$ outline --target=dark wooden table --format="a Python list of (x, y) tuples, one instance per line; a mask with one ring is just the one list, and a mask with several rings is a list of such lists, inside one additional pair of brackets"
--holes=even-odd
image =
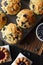
[[(43, 42), (39, 41), (37, 38), (35, 33), (36, 27), (27, 35), (27, 36), (21, 43), (16, 46), (10, 46), (11, 54), (12, 58), (12, 62), (10, 62), (2, 64), (0, 65), (11, 65), (11, 64), (20, 52), (24, 54), (26, 57), (30, 58), (31, 61), (32, 59), (33, 64), (31, 65), (43, 65)], [(0, 42), (0, 43), (4, 43), (2, 42)], [(42, 19), (41, 22), (43, 21)], [(18, 49), (18, 47), (19, 47), (19, 48)]]
[[(42, 54), (43, 48), (43, 42), (39, 41), (36, 36), (35, 31), (36, 30), (32, 30), (22, 42), (23, 43), (18, 44), (18, 46), (10, 46), (11, 56), (12, 58), (12, 62), (4, 63), (0, 65), (11, 65), (14, 60), (20, 52), (22, 53), (34, 63), (31, 65), (43, 65), (43, 52)], [(19, 48), (18, 49), (18, 47), (19, 47)], [(22, 48), (22, 49), (21, 50), (21, 48)], [(27, 50), (28, 50), (28, 51), (27, 52)]]
[[(41, 55), (43, 50), (43, 42), (39, 41), (37, 37), (36, 36), (36, 32), (35, 34), (36, 26), (27, 36), (22, 42), (21, 44), (18, 44), (18, 47), (22, 48), (31, 52), (36, 54)], [(41, 22), (43, 21), (42, 19)]]

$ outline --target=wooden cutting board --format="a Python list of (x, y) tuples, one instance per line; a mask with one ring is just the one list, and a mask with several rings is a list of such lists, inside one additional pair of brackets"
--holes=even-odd
[[(17, 45), (19, 46), (17, 47), (22, 48), (31, 52), (36, 54), (41, 55), (43, 51), (43, 42), (39, 41), (37, 37), (36, 38), (35, 29), (37, 28), (34, 28), (28, 35), (22, 42), (22, 43)], [(43, 21), (42, 19), (41, 21)]]

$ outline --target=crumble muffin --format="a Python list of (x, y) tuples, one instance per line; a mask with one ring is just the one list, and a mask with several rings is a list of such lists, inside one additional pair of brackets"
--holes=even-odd
[(0, 12), (0, 28), (1, 30), (3, 26), (7, 23), (7, 19), (5, 14), (1, 11)]
[(1, 7), (3, 11), (7, 13), (7, 14), (14, 15), (18, 13), (21, 7), (21, 5), (20, 0), (2, 0), (1, 5), (3, 6)]
[(24, 9), (20, 11), (17, 15), (17, 20), (16, 18), (17, 24), (17, 25), (21, 27), (22, 28), (27, 29), (25, 28), (30, 28), (33, 24), (34, 26), (34, 24), (36, 20), (35, 21), (35, 16), (33, 12), (34, 11), (32, 11), (28, 9)]
[(1, 29), (3, 39), (9, 43), (10, 44), (16, 44), (20, 39), (21, 41), (22, 36), (22, 32), (21, 29), (16, 26), (16, 24), (11, 23), (9, 24), (6, 26), (5, 25), (3, 29), (2, 27), (2, 31)]
[(33, 0), (30, 0), (30, 4), (29, 5), (30, 9), (34, 11), (34, 13), (38, 15), (39, 14), (43, 14), (43, 0), (35, 0), (37, 1)]

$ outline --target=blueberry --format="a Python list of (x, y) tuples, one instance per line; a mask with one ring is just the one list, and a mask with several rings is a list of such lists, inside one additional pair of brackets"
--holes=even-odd
[(6, 21), (6, 16), (4, 17), (2, 17), (3, 22), (5, 19)]
[(15, 40), (14, 36), (13, 39), (14, 40)]
[(4, 5), (7, 6), (9, 4), (5, 1)]
[(4, 26), (3, 31), (6, 29)]
[(22, 16), (27, 18), (27, 15), (25, 14)]
[(18, 28), (16, 29), (20, 31), (20, 27), (16, 27)]
[(22, 27), (25, 23), (26, 22), (22, 22)]
[(35, 5), (33, 5), (32, 7), (34, 10)]
[(19, 2), (18, 5), (20, 5)]
[(40, 25), (37, 31), (38, 35), (42, 40), (43, 38), (43, 25)]
[(17, 39), (18, 39), (18, 36), (14, 37)]
[(12, 34), (12, 33), (8, 35), (14, 36)]
[(26, 25), (23, 26), (26, 27)]

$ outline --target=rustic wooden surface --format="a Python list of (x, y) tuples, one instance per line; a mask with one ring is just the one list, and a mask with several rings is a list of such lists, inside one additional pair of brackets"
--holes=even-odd
[(41, 55), (43, 50), (43, 42), (39, 41), (36, 36), (34, 28), (28, 35), (22, 42), (22, 44), (18, 44), (18, 47), (22, 48), (31, 52), (36, 54)]

